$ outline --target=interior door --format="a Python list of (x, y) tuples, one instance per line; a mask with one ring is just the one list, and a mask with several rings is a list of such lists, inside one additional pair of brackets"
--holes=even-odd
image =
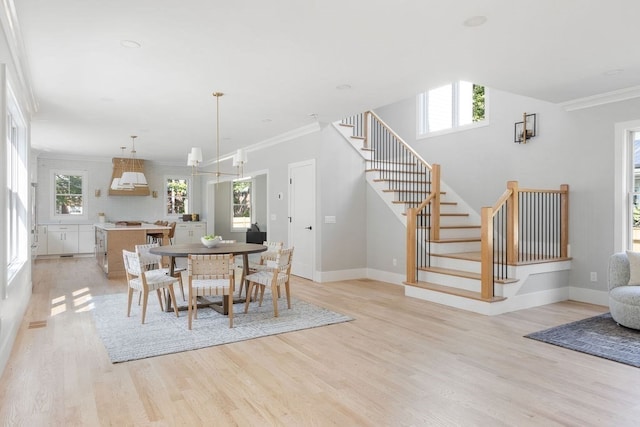
[(295, 248), (293, 256), (292, 274), (312, 280), (315, 269), (315, 244), (316, 226), (315, 215), (316, 205), (315, 182), (315, 160), (289, 164), (289, 246)]

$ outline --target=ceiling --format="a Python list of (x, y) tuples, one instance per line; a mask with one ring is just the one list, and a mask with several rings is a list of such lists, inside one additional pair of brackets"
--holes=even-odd
[[(216, 104), (212, 91), (225, 92), (219, 101), (221, 154), (269, 140), (295, 130), (389, 104), (453, 80), (464, 79), (499, 89), (557, 103), (640, 85), (640, 56), (638, 52), (640, 4), (637, 0), (611, 0), (605, 1), (557, 0), (520, 1), (508, 0), (271, 0), (188, 0), (14, 0), (30, 80), (38, 108), (32, 119), (32, 148), (57, 154), (110, 158), (121, 154), (119, 146), (131, 147), (130, 135), (139, 135), (136, 144), (138, 158), (185, 165), (190, 146), (202, 146), (205, 160), (215, 158)], [(466, 19), (483, 16), (487, 21), (481, 26), (465, 26)], [(123, 41), (135, 41), (140, 47), (125, 47)]]

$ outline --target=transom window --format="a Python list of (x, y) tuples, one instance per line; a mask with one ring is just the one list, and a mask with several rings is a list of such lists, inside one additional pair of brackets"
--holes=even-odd
[(53, 174), (54, 200), (53, 209), (54, 209), (53, 216), (56, 217), (87, 216), (87, 199), (86, 194), (87, 180), (85, 171), (55, 171), (54, 169)]
[(167, 177), (165, 181), (166, 206), (166, 210), (165, 212), (167, 216), (177, 216), (189, 213), (190, 207), (190, 179), (185, 177)]
[(245, 179), (233, 181), (232, 190), (232, 231), (245, 231), (246, 229), (251, 227), (252, 215), (251, 195), (252, 193), (252, 183), (251, 178), (245, 178)]
[(487, 91), (484, 86), (464, 81), (458, 81), (417, 95), (417, 110), (418, 136), (429, 136), (435, 133), (443, 133), (450, 132), (459, 128), (466, 128), (480, 124), (486, 124), (486, 101)]

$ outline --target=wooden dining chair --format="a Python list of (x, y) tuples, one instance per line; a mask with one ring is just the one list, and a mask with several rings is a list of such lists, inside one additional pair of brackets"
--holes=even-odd
[(279, 287), (284, 284), (288, 310), (291, 309), (290, 288), (289, 282), (294, 248), (278, 250), (274, 261), (268, 260), (265, 269), (248, 275), (246, 278), (249, 284), (245, 306), (245, 313), (247, 313), (251, 299), (249, 297), (252, 293), (254, 286), (259, 287), (260, 293), (258, 306), (262, 305), (265, 290), (267, 287), (271, 290), (274, 313), (274, 317), (278, 317), (278, 303)]
[[(167, 289), (173, 301), (175, 301), (175, 297), (173, 287), (178, 280), (157, 269), (145, 270), (142, 265), (139, 255), (135, 252), (123, 250), (123, 257), (125, 268), (128, 287), (128, 296), (127, 317), (130, 317), (133, 294), (134, 291), (141, 291), (143, 300), (141, 322), (144, 324), (146, 313), (149, 292), (155, 290), (157, 294), (161, 310), (163, 309), (160, 289)], [(174, 304), (174, 311), (177, 317), (179, 317), (178, 309), (176, 304)]]
[[(153, 254), (150, 251), (151, 248), (161, 246), (157, 243), (150, 243), (152, 244), (139, 245), (135, 245), (135, 251), (139, 254), (141, 263), (144, 270), (158, 269), (169, 275), (171, 271), (170, 267), (163, 265), (162, 256)], [(186, 301), (183, 283), (182, 272), (187, 270), (185, 269), (176, 269), (174, 266), (173, 277), (177, 279), (179, 284), (182, 298)], [(177, 302), (173, 301), (174, 305)]]
[(233, 254), (209, 255), (200, 255), (190, 254), (188, 257), (188, 264), (187, 268), (188, 276), (188, 329), (192, 330), (192, 317), (197, 318), (197, 297), (202, 297), (218, 295), (222, 296), (223, 300), (223, 305), (228, 309), (229, 327), (233, 328), (233, 299), (235, 276), (234, 271)]
[[(283, 242), (264, 241), (262, 245), (267, 246), (267, 251), (260, 253), (259, 261), (255, 262), (249, 260), (248, 270), (249, 274), (254, 273), (260, 270), (266, 269), (266, 262), (269, 260), (273, 261), (276, 259), (277, 251), (283, 248)], [(244, 274), (243, 263), (239, 262), (236, 267), (243, 270), (243, 278), (244, 279)], [(243, 296), (242, 295), (242, 291), (244, 286), (239, 286), (239, 297)], [(245, 284), (245, 280), (242, 280), (241, 284)]]

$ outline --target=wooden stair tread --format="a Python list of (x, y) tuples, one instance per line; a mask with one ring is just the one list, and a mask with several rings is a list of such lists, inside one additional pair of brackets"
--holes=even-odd
[(355, 126), (356, 125), (344, 123), (340, 122), (339, 125), (340, 126), (354, 128)]
[[(407, 201), (397, 200), (393, 200), (392, 203), (397, 204), (413, 204), (418, 205), (423, 202), (421, 201)], [(457, 204), (457, 202), (440, 202), (440, 205), (456, 206)]]
[(419, 281), (415, 283), (404, 282), (405, 285), (410, 286), (418, 287), (424, 289), (448, 294), (485, 302), (490, 303), (502, 301), (506, 299), (505, 297), (495, 296), (487, 299), (482, 297), (480, 292), (470, 291), (462, 289), (445, 286), (427, 282)]
[(353, 135), (355, 136), (350, 136), (350, 138), (354, 139), (363, 140), (366, 138), (359, 136), (357, 136)]
[[(420, 190), (400, 189), (384, 189), (381, 191), (385, 192), (410, 193), (418, 193), (431, 194), (430, 191), (426, 190)], [(429, 184), (429, 182), (425, 182), (425, 184)], [(443, 203), (445, 202), (440, 202)]]
[(402, 174), (407, 175), (426, 175), (426, 172), (422, 171), (395, 171), (387, 169), (384, 169), (375, 168), (371, 169), (366, 169), (365, 172), (384, 172), (398, 174), (398, 175)]
[[(440, 229), (479, 229), (482, 227), (479, 225), (442, 225), (441, 224)], [(431, 228), (430, 226), (418, 226), (419, 229), (427, 229), (427, 230)]]
[[(470, 215), (466, 213), (440, 213), (440, 216), (459, 217), (467, 217)], [(430, 214), (426, 213), (422, 213), (417, 215), (421, 216), (430, 216)], [(406, 212), (404, 212), (401, 214), (406, 216)]]
[(482, 238), (478, 237), (460, 237), (456, 238), (443, 238), (436, 240), (431, 240), (432, 243), (457, 243), (476, 242), (480, 242)]

